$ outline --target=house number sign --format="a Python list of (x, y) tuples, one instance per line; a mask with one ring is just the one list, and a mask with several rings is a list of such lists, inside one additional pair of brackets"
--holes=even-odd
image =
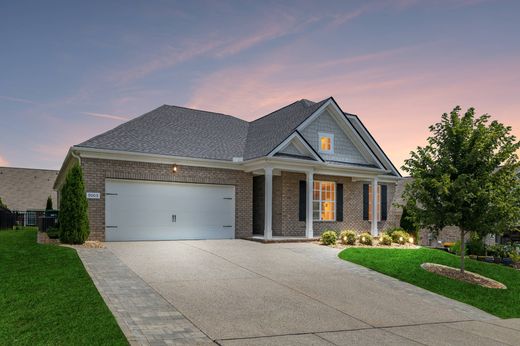
[(100, 199), (100, 193), (98, 192), (87, 192), (86, 195), (87, 199)]

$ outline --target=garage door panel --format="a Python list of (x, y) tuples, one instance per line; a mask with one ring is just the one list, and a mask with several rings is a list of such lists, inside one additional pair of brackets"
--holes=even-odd
[(234, 214), (235, 202), (233, 186), (151, 182), (116, 180), (106, 180), (106, 241), (142, 240), (208, 239), (225, 239), (234, 238)]

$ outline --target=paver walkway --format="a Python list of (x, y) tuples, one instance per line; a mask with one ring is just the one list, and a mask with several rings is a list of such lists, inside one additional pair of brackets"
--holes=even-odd
[(211, 340), (187, 319), (159, 294), (124, 264), (108, 249), (89, 249), (77, 247), (77, 251), (86, 268), (103, 298), (113, 313), (129, 342), (133, 345), (178, 345), (214, 344)]
[(239, 240), (221, 240), (217, 241), (187, 241), (107, 243), (108, 249), (79, 249), (80, 255), (100, 291), (132, 342), (144, 344), (193, 344), (214, 342), (220, 345), (489, 345), (520, 345), (520, 319), (501, 320), (473, 307), (438, 295), (337, 258), (337, 250), (312, 244), (262, 244)]

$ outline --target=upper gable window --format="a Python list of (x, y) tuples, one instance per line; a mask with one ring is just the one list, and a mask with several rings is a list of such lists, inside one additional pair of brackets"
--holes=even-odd
[(319, 133), (319, 151), (323, 153), (330, 153), (330, 154), (334, 153), (334, 136), (333, 134), (325, 133)]

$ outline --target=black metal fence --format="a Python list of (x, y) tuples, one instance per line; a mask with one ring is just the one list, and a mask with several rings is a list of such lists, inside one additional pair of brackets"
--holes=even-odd
[(13, 213), (8, 209), (0, 207), (0, 229), (12, 229), (15, 224), (16, 220), (16, 214)]

